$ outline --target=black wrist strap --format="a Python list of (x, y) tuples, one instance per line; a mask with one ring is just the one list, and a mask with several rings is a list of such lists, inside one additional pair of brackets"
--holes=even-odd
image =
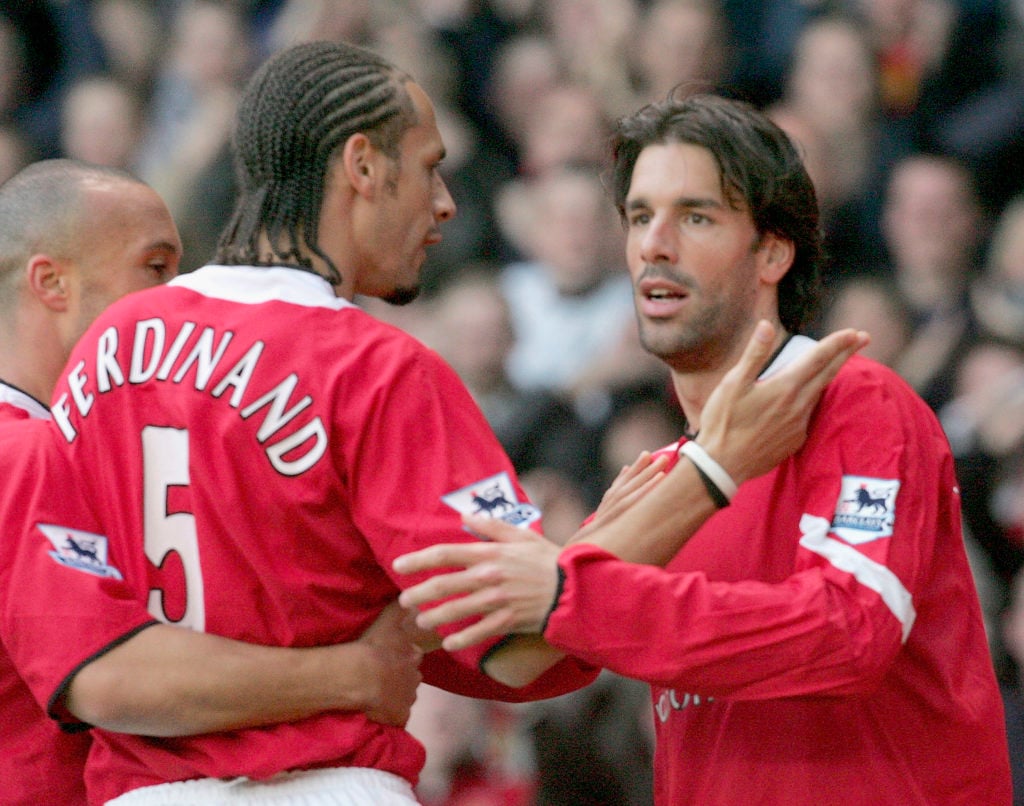
[(718, 509), (726, 508), (730, 503), (729, 499), (715, 483), (711, 477), (706, 473), (689, 457), (687, 457), (696, 470), (709, 495)]

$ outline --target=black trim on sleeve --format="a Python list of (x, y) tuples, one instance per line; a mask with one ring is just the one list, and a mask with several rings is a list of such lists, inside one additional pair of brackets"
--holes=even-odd
[(72, 722), (62, 719), (62, 713), (74, 717), (62, 704), (67, 690), (72, 680), (83, 668), (146, 629), (162, 622), (154, 620), (143, 624), (124, 634), (78, 664), (66, 677), (54, 692), (47, 704), (47, 715), (52, 719), (57, 722), (61, 730), (67, 733), (78, 733), (91, 729), (92, 725), (79, 721)]
[(546, 631), (550, 619), (552, 615), (557, 608), (566, 582), (566, 575), (564, 570), (559, 564), (557, 567), (557, 581), (555, 594), (551, 605), (541, 624), (540, 634), (543, 635)]
[(507, 634), (500, 639), (485, 652), (478, 664), (478, 670), (483, 674), (488, 676), (485, 669), (486, 664), (494, 654), (507, 645), (515, 636), (515, 634)]

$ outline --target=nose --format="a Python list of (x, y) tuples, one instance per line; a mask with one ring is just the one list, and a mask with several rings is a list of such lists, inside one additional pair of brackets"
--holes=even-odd
[(677, 264), (679, 256), (679, 244), (678, 233), (669, 221), (655, 217), (641, 234), (640, 253), (642, 260), (647, 264), (662, 263)]
[(453, 218), (457, 209), (456, 205), (443, 179), (438, 175), (436, 178), (437, 185), (434, 193), (434, 211), (435, 219), (439, 222), (446, 222)]

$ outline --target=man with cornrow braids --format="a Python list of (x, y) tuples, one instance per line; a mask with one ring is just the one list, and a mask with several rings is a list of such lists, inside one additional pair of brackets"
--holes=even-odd
[[(278, 646), (309, 647), (355, 638), (418, 576), (400, 577), (390, 569), (397, 555), (437, 543), (476, 539), (462, 527), (461, 513), (482, 512), (516, 525), (539, 527), (540, 513), (527, 499), (503, 450), (455, 373), (434, 352), (354, 305), (356, 294), (405, 304), (417, 295), (420, 265), (456, 209), (438, 169), (445, 152), (429, 98), (412, 79), (372, 53), (346, 44), (318, 42), (282, 50), (256, 71), (240, 101), (235, 139), (239, 200), (211, 265), (113, 304), (76, 345), (56, 388), (48, 447), (76, 467), (98, 469), (79, 478), (82, 497), (93, 504), (105, 546), (104, 563), (158, 619), (227, 637)], [(280, 725), (160, 740), (97, 730), (85, 774), (92, 804), (411, 804), (425, 749), (402, 727), (375, 723), (358, 713), (334, 711)], [(801, 444), (817, 393), (859, 343), (852, 331), (833, 339), (797, 369), (762, 385), (753, 382), (771, 340), (756, 338), (705, 418), (701, 442), (739, 480), (764, 471)], [(465, 652), (427, 651), (420, 668), (425, 681), (460, 694), (512, 702), (553, 696), (589, 683), (597, 672), (528, 638), (502, 636)], [(683, 467), (660, 482), (698, 517), (709, 517), (715, 506), (694, 470)], [(645, 504), (621, 512), (645, 476), (639, 471), (612, 496), (604, 515), (613, 527)], [(69, 572), (68, 588), (105, 585), (96, 575)], [(11, 575), (30, 585), (31, 556)], [(513, 658), (520, 678), (498, 683)]]
[[(306, 650), (248, 644), (156, 622), (143, 603), (121, 593), (112, 578), (91, 597), (66, 598), (69, 564), (103, 574), (102, 553), (90, 539), (68, 533), (44, 551), (54, 561), (36, 565), (25, 589), (7, 589), (4, 573), (15, 566), (19, 544), (11, 523), (40, 492), (45, 510), (34, 513), (41, 523), (67, 523), (77, 502), (69, 470), (49, 485), (24, 440), (50, 416), (46, 405), (74, 343), (98, 313), (116, 298), (165, 282), (176, 274), (182, 246), (167, 206), (153, 189), (123, 171), (64, 159), (36, 161), (0, 185), (0, 527), (0, 599), (35, 600), (47, 615), (27, 625), (10, 625), (0, 616), (0, 802), (6, 806), (85, 806), (84, 766), (91, 740), (88, 725), (152, 736), (194, 734), (276, 722), (333, 709), (358, 709), (377, 722), (404, 725), (416, 694), (420, 653), (403, 627), (404, 612), (395, 604), (358, 641)], [(11, 664), (23, 644), (61, 648), (36, 659), (46, 667), (16, 668)], [(88, 640), (62, 617), (63, 606), (87, 615), (95, 626)], [(53, 675), (64, 682), (47, 688), (38, 704), (24, 681)]]

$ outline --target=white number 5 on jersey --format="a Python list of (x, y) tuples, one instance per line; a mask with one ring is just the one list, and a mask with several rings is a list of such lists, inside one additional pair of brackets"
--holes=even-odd
[[(144, 475), (143, 497), (144, 515), (144, 546), (147, 559), (158, 567), (162, 566), (168, 554), (173, 551), (179, 555), (183, 567), (185, 590), (185, 611), (176, 624), (198, 631), (205, 631), (205, 613), (202, 571), (194, 516), (188, 512), (167, 513), (168, 487), (190, 484), (188, 430), (149, 426), (142, 430), (142, 444)], [(149, 592), (148, 609), (153, 617), (166, 623), (173, 621), (166, 614), (163, 590), (154, 589)]]

